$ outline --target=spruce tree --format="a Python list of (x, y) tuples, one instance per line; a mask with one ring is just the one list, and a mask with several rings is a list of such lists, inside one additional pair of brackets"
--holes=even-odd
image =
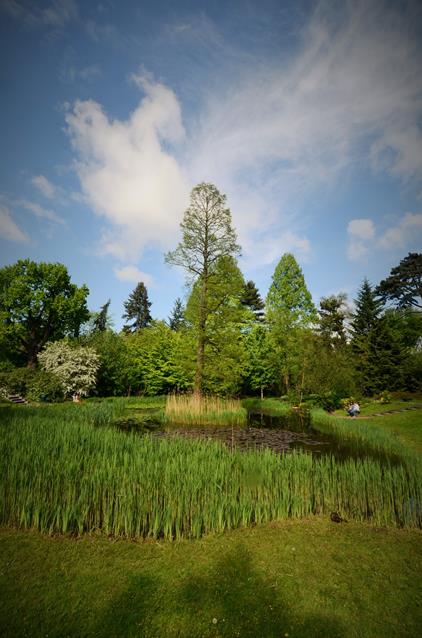
[(111, 302), (110, 298), (101, 308), (100, 311), (96, 315), (93, 322), (93, 332), (103, 332), (107, 329), (108, 323), (108, 310)]
[(376, 372), (374, 368), (374, 363), (376, 355), (376, 350), (374, 337), (382, 308), (382, 301), (378, 300), (374, 290), (368, 280), (365, 278), (359, 291), (355, 301), (356, 309), (352, 319), (351, 326), (352, 337), (351, 344), (355, 357), (356, 368), (359, 374), (363, 391), (367, 394), (371, 394), (374, 389), (374, 376)]
[(345, 322), (347, 315), (347, 308), (345, 305), (347, 296), (344, 292), (339, 294), (321, 298), (320, 303), (318, 331), (322, 338), (324, 344), (329, 347), (336, 347), (345, 345), (346, 341)]
[(124, 304), (126, 312), (123, 314), (123, 318), (133, 322), (131, 324), (127, 323), (124, 327), (125, 332), (135, 332), (149, 325), (152, 320), (149, 310), (151, 303), (148, 299), (148, 295), (147, 290), (143, 282), (139, 282), (135, 289), (130, 295), (128, 299)]
[(254, 313), (256, 320), (261, 321), (263, 320), (264, 313), (264, 309), (265, 305), (257, 288), (253, 281), (249, 280), (245, 285), (244, 290), (241, 301), (242, 305), (246, 306)]
[(182, 302), (180, 298), (176, 298), (172, 311), (168, 321), (168, 324), (171, 330), (175, 331), (179, 331), (185, 324), (184, 307)]

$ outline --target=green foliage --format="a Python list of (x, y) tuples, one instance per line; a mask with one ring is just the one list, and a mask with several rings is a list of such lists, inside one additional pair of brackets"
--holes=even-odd
[(245, 333), (244, 340), (246, 351), (247, 366), (245, 383), (246, 391), (250, 390), (254, 392), (260, 391), (262, 399), (264, 391), (277, 385), (277, 370), (273, 355), (273, 350), (270, 338), (268, 327), (260, 323), (254, 325)]
[(319, 320), (318, 330), (326, 346), (335, 348), (344, 346), (346, 342), (345, 323), (348, 313), (346, 304), (347, 296), (344, 292), (339, 294), (326, 297), (322, 297), (320, 301)]
[(289, 253), (285, 253), (281, 258), (277, 265), (272, 278), (272, 282), (266, 300), (267, 313), (269, 320), (273, 323), (283, 323), (287, 329), (294, 327), (306, 327), (316, 320), (316, 310), (310, 293), (306, 286), (303, 273), (294, 256)]
[(204, 354), (202, 388), (207, 392), (223, 395), (234, 395), (238, 393), (241, 387), (246, 367), (246, 354), (242, 332), (242, 328), (251, 317), (251, 312), (242, 304), (241, 300), (244, 289), (244, 281), (243, 276), (234, 258), (227, 256), (222, 256), (213, 266), (207, 289), (206, 304), (208, 311), (207, 320), (202, 329), (199, 322), (200, 316), (200, 307), (203, 300), (203, 289), (200, 281), (195, 282), (186, 309), (186, 318), (197, 343), (199, 334), (203, 329), (204, 349)]
[(400, 261), (399, 265), (392, 269), (389, 276), (377, 286), (376, 293), (381, 296), (384, 302), (391, 301), (397, 304), (399, 308), (413, 307), (422, 308), (421, 298), (422, 296), (422, 253), (409, 253), (405, 258)]
[(87, 419), (87, 413), (70, 404), (63, 412), (58, 408), (3, 411), (0, 442), (0, 523), (50, 532), (66, 533), (101, 532), (108, 535), (132, 537), (197, 538), (205, 534), (291, 517), (295, 518), (338, 511), (348, 519), (361, 521), (369, 519), (377, 525), (421, 526), (421, 509), (411, 505), (422, 501), (422, 486), (420, 471), (416, 465), (384, 465), (372, 460), (351, 460), (340, 463), (329, 457), (316, 458), (304, 453), (277, 455), (269, 451), (233, 452), (219, 444), (178, 438), (163, 440), (121, 433), (110, 428), (93, 428)]
[(248, 280), (245, 285), (241, 300), (242, 305), (246, 306), (252, 313), (253, 311), (254, 316), (257, 321), (262, 321), (264, 316), (264, 311), (265, 305), (257, 288), (253, 281)]
[(182, 302), (180, 298), (176, 298), (175, 302), (173, 307), (171, 316), (169, 317), (168, 324), (170, 328), (175, 331), (178, 331), (182, 329), (186, 326), (185, 314), (185, 310)]
[(4, 372), (0, 372), (0, 388), (3, 388), (5, 396), (16, 394), (35, 402), (41, 401), (50, 402), (60, 401), (64, 397), (62, 385), (57, 376), (51, 373), (41, 369), (27, 368), (17, 368)]
[(99, 366), (99, 358), (95, 350), (89, 347), (73, 347), (66, 341), (60, 341), (47, 344), (44, 350), (39, 356), (39, 360), (44, 369), (54, 374), (59, 378), (66, 395), (76, 394), (84, 396), (95, 386), (96, 376)]
[(130, 295), (128, 299), (124, 304), (126, 312), (123, 314), (123, 318), (133, 322), (133, 323), (125, 325), (124, 330), (127, 332), (135, 332), (148, 326), (152, 320), (149, 309), (152, 303), (148, 300), (148, 294), (144, 282), (139, 282), (135, 289)]
[(128, 363), (127, 340), (121, 335), (119, 335), (110, 330), (92, 333), (81, 339), (81, 344), (93, 347), (99, 357), (99, 367), (97, 373), (97, 379), (95, 389), (95, 394), (101, 396), (119, 396), (127, 393), (128, 387)]
[(28, 365), (35, 366), (38, 354), (47, 341), (60, 339), (67, 335), (77, 335), (81, 324), (88, 319), (89, 313), (86, 304), (86, 298), (89, 292), (86, 286), (78, 287), (71, 283), (66, 267), (62, 264), (38, 263), (27, 260), (20, 260), (13, 265), (0, 269), (0, 341), (11, 353), (21, 353)]
[[(236, 234), (231, 224), (231, 212), (226, 206), (226, 199), (213, 184), (205, 183), (200, 183), (191, 191), (190, 206), (185, 212), (181, 227), (183, 235), (182, 240), (174, 251), (167, 254), (165, 259), (168, 263), (183, 267), (194, 282), (198, 291), (198, 297), (195, 307), (197, 312), (194, 318), (190, 312), (190, 320), (196, 327), (195, 332), (197, 347), (195, 378), (195, 390), (199, 395), (203, 389), (203, 383), (205, 359), (205, 349), (209, 334), (207, 324), (214, 311), (209, 306), (209, 287), (214, 286), (218, 287), (218, 277), (221, 270), (217, 266), (219, 260), (225, 257), (233, 257), (241, 250), (236, 242)], [(214, 288), (214, 298), (216, 293)]]
[(106, 331), (109, 326), (110, 320), (109, 322), (108, 312), (111, 301), (110, 299), (101, 307), (100, 311), (96, 315), (93, 320), (93, 332), (102, 332)]
[(127, 352), (127, 381), (132, 393), (140, 393), (152, 396), (159, 394), (166, 394), (170, 392), (190, 389), (192, 385), (192, 374), (185, 356), (186, 340), (183, 333), (173, 331), (163, 321), (154, 321), (152, 325), (126, 337), (125, 341)]

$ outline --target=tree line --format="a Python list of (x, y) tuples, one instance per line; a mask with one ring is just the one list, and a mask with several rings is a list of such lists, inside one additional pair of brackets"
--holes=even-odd
[[(240, 250), (225, 196), (212, 184), (201, 183), (192, 190), (190, 203), (181, 223), (182, 241), (164, 257), (169, 264), (184, 268), (190, 292), (184, 304), (178, 297), (167, 321), (152, 319), (146, 285), (140, 281), (124, 305), (125, 326), (119, 334), (113, 330), (109, 318), (110, 299), (95, 313), (90, 313), (87, 306), (88, 287), (72, 285), (66, 266), (22, 260), (0, 270), (0, 378), (34, 379), (44, 359), (43, 382), (37, 386), (54, 387), (54, 382), (47, 383), (45, 361), (56, 361), (56, 367), (77, 352), (81, 369), (80, 349), (85, 347), (85, 360), (96, 361), (96, 393), (103, 396), (139, 393), (150, 395), (179, 391), (227, 395), (260, 394), (286, 395), (294, 402), (310, 397), (326, 403), (358, 394), (371, 395), (387, 390), (420, 391), (422, 375), (421, 334), (422, 254), (410, 253), (375, 288), (365, 279), (362, 283), (352, 310), (344, 293), (323, 297), (316, 308), (306, 284), (302, 270), (292, 253), (282, 255), (276, 267), (264, 302), (253, 281), (245, 281), (237, 262)], [(64, 340), (67, 354), (61, 355), (57, 346), (52, 357), (46, 356), (47, 344)]]

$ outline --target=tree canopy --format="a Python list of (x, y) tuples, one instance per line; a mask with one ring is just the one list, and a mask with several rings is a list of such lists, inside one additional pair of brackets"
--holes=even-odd
[(422, 308), (422, 253), (409, 253), (405, 258), (401, 260), (398, 266), (392, 268), (390, 274), (386, 279), (382, 280), (376, 289), (376, 293), (382, 298), (384, 302), (389, 301), (397, 304), (399, 308), (411, 307)]
[(195, 380), (195, 392), (200, 395), (202, 391), (206, 335), (206, 326), (210, 313), (208, 291), (212, 280), (218, 280), (219, 270), (215, 267), (219, 259), (224, 256), (234, 256), (240, 252), (240, 248), (236, 242), (236, 233), (232, 226), (230, 210), (226, 206), (226, 197), (211, 183), (200, 183), (192, 189), (189, 206), (185, 213), (181, 224), (182, 240), (174, 251), (166, 254), (166, 261), (171, 264), (183, 267), (187, 272), (190, 279), (196, 281), (200, 291), (197, 307), (197, 358)]
[(152, 319), (149, 309), (151, 305), (145, 284), (143, 282), (139, 282), (136, 287), (130, 295), (128, 299), (124, 304), (126, 312), (123, 314), (123, 318), (133, 322), (131, 323), (127, 323), (124, 327), (125, 332), (135, 332), (149, 325)]
[(28, 260), (20, 260), (16, 263), (0, 269), (0, 319), (1, 331), (11, 347), (22, 353), (28, 366), (32, 367), (36, 365), (38, 354), (48, 341), (60, 339), (67, 335), (77, 336), (81, 325), (90, 317), (86, 303), (89, 291), (85, 285), (78, 287), (72, 283), (66, 267), (58, 263), (38, 263)]

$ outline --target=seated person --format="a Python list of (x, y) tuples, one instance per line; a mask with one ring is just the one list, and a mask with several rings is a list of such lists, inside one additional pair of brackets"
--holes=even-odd
[(353, 402), (349, 407), (347, 411), (350, 416), (353, 417), (357, 416), (360, 412), (360, 407), (358, 403), (357, 402)]

